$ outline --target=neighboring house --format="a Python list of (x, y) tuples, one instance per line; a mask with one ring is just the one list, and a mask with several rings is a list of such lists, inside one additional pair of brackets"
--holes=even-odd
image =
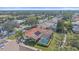
[(16, 21), (16, 27), (19, 28), (22, 23), (26, 21), (24, 20), (14, 20), (15, 23)]
[(43, 19), (37, 21), (39, 22), (37, 23), (41, 24), (48, 21), (48, 18)]
[(27, 30), (31, 28), (33, 26), (29, 25), (20, 25), (20, 27), (18, 27), (14, 28), (15, 31), (19, 31), (20, 30), (24, 32), (24, 30)]
[(16, 22), (12, 20), (10, 20), (6, 21), (6, 22), (2, 24), (3, 29), (7, 31), (9, 32), (7, 33), (13, 32), (15, 27), (16, 27)]
[(20, 24), (26, 21), (24, 20), (13, 20), (19, 24)]
[(4, 20), (0, 19), (0, 24), (6, 22)]
[(58, 21), (58, 20), (62, 20), (63, 17), (55, 17), (50, 20), (48, 20), (42, 23), (38, 24), (38, 27), (43, 28), (47, 28), (51, 29), (56, 30), (57, 25)]
[(7, 32), (8, 31), (4, 30), (1, 26), (0, 29), (0, 34), (3, 34), (1, 35), (6, 36)]
[(76, 14), (72, 15), (72, 22), (79, 21), (79, 13), (74, 13)]
[(0, 25), (0, 48), (4, 47), (4, 44), (6, 39), (3, 39), (6, 37), (7, 31), (4, 31), (2, 27)]
[(42, 19), (40, 20), (38, 20), (38, 22), (39, 24), (44, 22), (46, 20)]
[(13, 29), (16, 31), (22, 30), (28, 26), (26, 25), (27, 26), (23, 25), (23, 22), (25, 22), (25, 20), (14, 20), (15, 23), (16, 21), (16, 27)]
[(73, 32), (78, 33), (79, 33), (79, 21), (75, 22), (72, 22), (72, 28)]
[(79, 13), (75, 13), (72, 17), (72, 28), (73, 32), (78, 33), (79, 33)]

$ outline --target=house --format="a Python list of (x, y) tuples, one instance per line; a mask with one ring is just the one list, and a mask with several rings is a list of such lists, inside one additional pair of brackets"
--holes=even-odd
[(2, 36), (6, 36), (7, 32), (7, 31), (3, 29), (4, 28), (0, 26), (0, 33)]
[(74, 13), (76, 14), (72, 15), (72, 22), (79, 21), (79, 13)]
[[(51, 35), (52, 35), (53, 31), (52, 30), (48, 30), (48, 29), (42, 29), (37, 27), (37, 28), (32, 28), (32, 29), (28, 30), (25, 32), (25, 35), (27, 38), (33, 38), (37, 43), (39, 40), (44, 40), (42, 38), (45, 38), (44, 41), (47, 41), (47, 43), (48, 43), (51, 37)], [(40, 44), (45, 42), (41, 42)], [(46, 38), (48, 38), (46, 39)], [(49, 35), (49, 36), (48, 36)]]
[(16, 22), (16, 27), (19, 28), (22, 23), (26, 21), (24, 20), (14, 20), (12, 21)]
[(75, 13), (72, 17), (72, 28), (73, 32), (78, 33), (79, 33), (79, 13)]
[(72, 28), (73, 32), (78, 33), (79, 33), (79, 21), (75, 21), (77, 22), (72, 22)]
[(14, 20), (15, 23), (16, 21), (16, 27), (13, 29), (16, 31), (22, 30), (28, 26), (26, 25), (27, 26), (23, 25), (23, 22), (25, 22), (25, 20)]
[(26, 21), (24, 20), (13, 20), (15, 21), (19, 24), (23, 23), (24, 22)]
[[(30, 37), (32, 39), (34, 39), (34, 41), (41, 45), (48, 46), (48, 44), (51, 38), (53, 31), (48, 29), (44, 29), (37, 27), (36, 28), (32, 28), (32, 29), (26, 31), (25, 34), (26, 38), (28, 38), (30, 41)], [(26, 40), (27, 40), (28, 39), (26, 39)]]
[(39, 20), (38, 21), (39, 24), (44, 22), (46, 20), (41, 19)]
[(0, 28), (0, 47), (1, 49), (4, 45), (4, 41), (5, 43), (6, 39), (3, 39), (6, 37), (7, 31), (4, 31), (1, 25)]
[(42, 19), (38, 20), (39, 25), (40, 24), (45, 22), (48, 21), (48, 18), (44, 18), (46, 19)]
[(31, 29), (25, 32), (25, 36), (29, 37), (30, 38), (35, 38), (33, 39), (37, 40), (41, 37), (42, 33), (41, 35), (41, 29), (39, 28), (35, 28)]
[(27, 30), (31, 28), (33, 26), (29, 25), (20, 25), (20, 27), (15, 27), (14, 29), (15, 31), (19, 31), (19, 30), (23, 32), (25, 32), (25, 30)]
[(62, 20), (63, 17), (53, 17), (52, 19), (45, 21), (41, 22), (43, 23), (38, 24), (38, 27), (43, 28), (47, 28), (51, 29), (55, 31), (57, 26), (58, 20)]

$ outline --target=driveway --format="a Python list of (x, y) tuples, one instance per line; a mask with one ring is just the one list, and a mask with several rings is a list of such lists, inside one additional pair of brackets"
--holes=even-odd
[(15, 40), (10, 40), (6, 43), (5, 43), (3, 48), (0, 48), (0, 51), (19, 51), (19, 46), (16, 42)]
[(16, 40), (9, 40), (7, 41), (9, 42), (5, 43), (3, 48), (0, 48), (0, 51), (36, 51), (38, 50), (34, 48), (23, 44), (17, 44)]

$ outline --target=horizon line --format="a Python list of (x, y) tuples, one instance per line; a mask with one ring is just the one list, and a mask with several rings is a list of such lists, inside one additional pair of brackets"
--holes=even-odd
[(0, 10), (79, 10), (79, 7), (0, 7)]

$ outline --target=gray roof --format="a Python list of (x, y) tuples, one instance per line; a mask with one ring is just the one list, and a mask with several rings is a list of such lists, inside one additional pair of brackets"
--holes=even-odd
[(72, 22), (72, 30), (75, 32), (79, 32), (79, 21), (75, 21), (77, 22)]
[(75, 21), (77, 22), (72, 22), (72, 25), (79, 25), (79, 21)]

